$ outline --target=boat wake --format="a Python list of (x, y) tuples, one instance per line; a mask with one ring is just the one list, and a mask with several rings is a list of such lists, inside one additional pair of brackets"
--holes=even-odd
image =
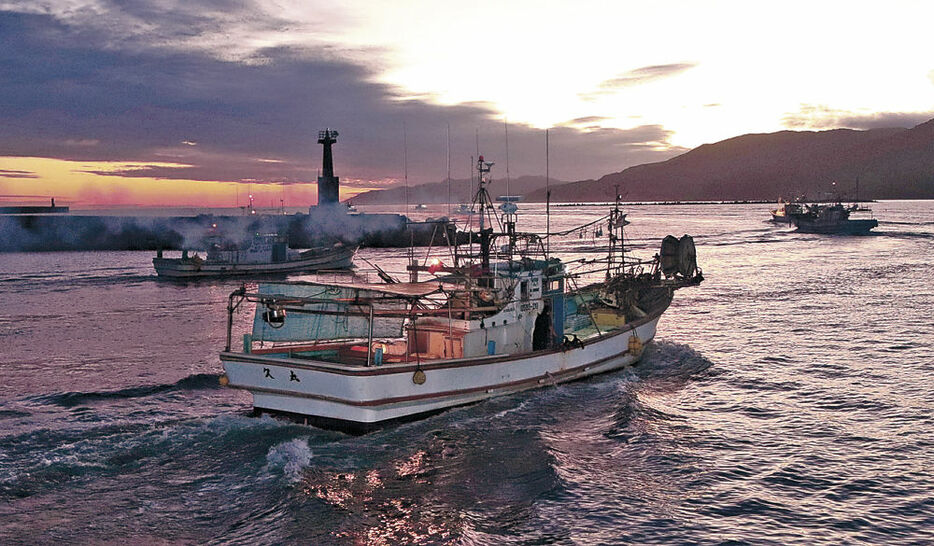
[(301, 482), (303, 470), (310, 465), (313, 455), (308, 443), (309, 437), (295, 438), (275, 445), (269, 448), (266, 457), (266, 465), (262, 468), (262, 473), (269, 475), (281, 474), (290, 483)]
[(649, 346), (641, 363), (633, 369), (640, 379), (644, 381), (668, 380), (683, 383), (707, 373), (715, 364), (688, 345), (662, 340), (657, 340)]
[(174, 383), (168, 384), (140, 386), (108, 391), (72, 392), (67, 392), (44, 395), (29, 398), (28, 401), (35, 403), (54, 405), (70, 408), (92, 402), (148, 397), (169, 392), (214, 389), (220, 388), (218, 374), (194, 374), (181, 379)]
[(879, 232), (870, 233), (871, 236), (880, 237), (900, 238), (905, 239), (934, 239), (934, 233), (928, 232), (919, 232), (897, 231), (881, 231)]
[(0, 276), (0, 293), (25, 291), (38, 292), (66, 292), (82, 288), (117, 285), (124, 286), (130, 286), (155, 281), (155, 275), (141, 274), (138, 268), (128, 267), (126, 268), (106, 268), (84, 272), (42, 272), (38, 273)]
[(934, 221), (911, 222), (897, 221), (886, 221), (880, 220), (879, 223), (881, 225), (908, 225), (925, 226), (929, 226), (934, 225)]
[(0, 446), (6, 456), (0, 458), (0, 498), (22, 498), (68, 485), (79, 486), (86, 479), (153, 472), (157, 475), (167, 468), (203, 476), (216, 475), (220, 477), (245, 472), (252, 474), (258, 470), (262, 460), (267, 467), (280, 469), (289, 478), (296, 476), (311, 457), (306, 439), (290, 445), (297, 433), (308, 434), (308, 428), (268, 418), (255, 418), (233, 414), (207, 419), (167, 420), (145, 423), (124, 423), (79, 430), (61, 430), (43, 429), (0, 439)]

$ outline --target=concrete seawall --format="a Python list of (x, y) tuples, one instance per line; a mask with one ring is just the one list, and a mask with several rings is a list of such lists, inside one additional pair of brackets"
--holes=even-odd
[(453, 228), (444, 220), (407, 224), (405, 216), (394, 214), (349, 215), (332, 211), (312, 209), (311, 214), (282, 215), (232, 216), (201, 215), (192, 217), (101, 216), (28, 214), (0, 216), (0, 251), (123, 250), (204, 249), (203, 238), (216, 234), (234, 241), (247, 242), (254, 233), (280, 233), (288, 236), (291, 248), (306, 248), (339, 240), (371, 247), (407, 247), (413, 239), (416, 245), (427, 244), (434, 233), (436, 244), (443, 244), (443, 230)]

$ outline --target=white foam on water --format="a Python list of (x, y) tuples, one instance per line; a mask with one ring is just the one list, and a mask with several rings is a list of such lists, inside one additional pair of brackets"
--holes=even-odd
[(295, 483), (301, 480), (303, 470), (309, 466), (313, 456), (308, 444), (308, 437), (304, 438), (297, 438), (272, 446), (266, 456), (267, 463), (263, 470), (271, 473), (275, 470), (280, 469), (283, 476), (291, 483)]

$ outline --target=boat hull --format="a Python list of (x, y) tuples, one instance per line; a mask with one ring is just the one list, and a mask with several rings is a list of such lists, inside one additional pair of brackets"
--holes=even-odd
[[(370, 367), (352, 366), (316, 361), (304, 361), (294, 358), (224, 352), (221, 359), (231, 386), (245, 389), (253, 393), (255, 411), (279, 413), (305, 418), (313, 424), (355, 432), (362, 432), (394, 422), (413, 419), (449, 408), (474, 403), (494, 397), (576, 380), (634, 365), (641, 357), (643, 351), (629, 351), (630, 336), (636, 335), (643, 344), (653, 340), (661, 312), (633, 323), (631, 327), (591, 340), (582, 347), (541, 351), (520, 355), (504, 355), (453, 361), (435, 361), (417, 365), (413, 362)], [(424, 373), (424, 383), (414, 381), (417, 371)]]
[(832, 234), (837, 234), (856, 235), (867, 234), (874, 228), (878, 226), (878, 221), (875, 219), (849, 219), (841, 222), (829, 223), (812, 222), (805, 220), (796, 221), (797, 231), (805, 233)]
[(158, 276), (170, 278), (193, 278), (239, 276), (248, 275), (273, 275), (329, 269), (349, 269), (353, 264), (354, 248), (345, 248), (317, 256), (295, 260), (273, 263), (218, 263), (205, 261), (200, 263), (176, 258), (153, 258), (153, 264)]

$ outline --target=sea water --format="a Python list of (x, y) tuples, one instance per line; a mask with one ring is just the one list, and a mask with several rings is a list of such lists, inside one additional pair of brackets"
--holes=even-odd
[[(148, 252), (0, 253), (0, 544), (97, 543), (107, 541), (145, 543), (332, 544), (469, 543), (488, 544), (753, 543), (757, 544), (930, 543), (934, 541), (934, 259), (934, 201), (873, 203), (880, 226), (869, 236), (821, 236), (767, 223), (768, 205), (629, 206), (627, 233), (635, 254), (651, 257), (664, 234), (693, 234), (706, 281), (698, 287), (678, 291), (640, 365), (583, 381), (503, 397), (362, 436), (351, 436), (265, 417), (250, 417), (250, 394), (218, 386), (219, 353), (225, 342), (227, 296), (241, 281), (166, 282), (155, 277)], [(606, 243), (606, 227), (598, 224), (549, 242), (550, 250), (569, 261), (599, 258)], [(606, 206), (555, 207), (550, 217), (553, 232), (601, 218)], [(404, 277), (405, 251), (373, 248), (359, 255)], [(546, 221), (541, 204), (520, 206), (520, 229), (542, 229)], [(235, 315), (238, 328), (249, 326), (249, 309)], [(415, 254), (445, 257), (445, 249), (419, 249)]]

